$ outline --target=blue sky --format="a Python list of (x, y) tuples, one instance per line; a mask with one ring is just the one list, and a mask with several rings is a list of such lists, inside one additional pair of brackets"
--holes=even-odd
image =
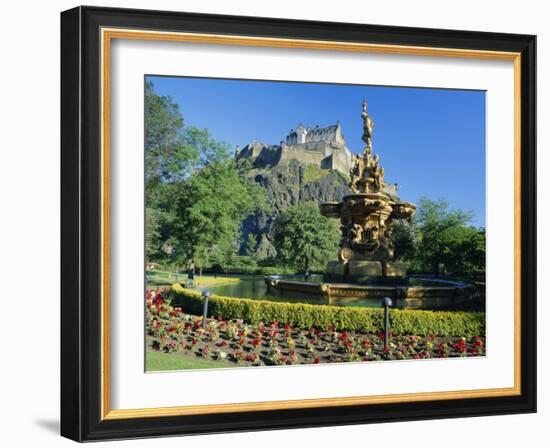
[(474, 211), (474, 226), (485, 226), (485, 91), (476, 91), (353, 85), (166, 77), (149, 76), (158, 94), (171, 96), (179, 105), (186, 124), (210, 129), (215, 139), (243, 147), (254, 140), (278, 145), (290, 130), (302, 122), (307, 126), (327, 126), (340, 121), (347, 144), (352, 152), (361, 153), (363, 149), (362, 134), (361, 104), (364, 96), (368, 103), (368, 111), (375, 123), (373, 135), (373, 152), (378, 153), (388, 182), (399, 184), (399, 194), (402, 199), (413, 203), (424, 196), (434, 199), (445, 198), (452, 208)]

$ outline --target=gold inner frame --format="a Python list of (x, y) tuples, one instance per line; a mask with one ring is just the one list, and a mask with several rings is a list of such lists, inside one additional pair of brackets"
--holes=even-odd
[[(162, 32), (125, 29), (101, 28), (101, 35), (101, 230), (101, 295), (101, 420), (153, 417), (176, 416), (253, 411), (295, 409), (389, 403), (420, 402), (425, 401), (521, 395), (521, 329), (520, 325), (521, 297), (521, 268), (520, 264), (521, 246), (521, 157), (521, 53), (460, 49), (310, 40), (168, 32)], [(110, 139), (110, 51), (112, 39), (122, 39), (228, 45), (354, 52), (499, 60), (514, 61), (514, 259), (514, 387), (502, 388), (416, 393), (273, 401), (131, 409), (110, 409), (110, 355)]]

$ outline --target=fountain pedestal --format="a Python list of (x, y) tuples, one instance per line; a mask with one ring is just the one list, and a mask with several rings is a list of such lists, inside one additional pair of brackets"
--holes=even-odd
[(323, 277), (324, 281), (363, 283), (367, 281), (369, 277), (402, 277), (406, 276), (408, 266), (406, 263), (394, 262), (370, 261), (351, 261), (344, 263), (338, 260), (332, 260), (328, 262), (325, 273)]
[[(415, 210), (415, 205), (401, 201), (397, 198), (395, 189), (383, 184), (379, 191), (361, 192), (345, 196), (341, 202), (324, 203), (320, 205), (320, 212), (327, 217), (340, 219), (342, 236), (337, 260), (329, 260), (325, 275), (327, 281), (364, 282), (368, 277), (405, 276), (407, 268), (406, 264), (393, 261), (394, 250), (391, 238), (391, 224), (394, 219), (410, 219)], [(372, 159), (367, 158), (367, 162), (372, 166)]]

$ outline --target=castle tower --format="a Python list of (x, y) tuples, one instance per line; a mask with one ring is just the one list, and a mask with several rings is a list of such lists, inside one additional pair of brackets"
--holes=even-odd
[(302, 144), (306, 142), (306, 139), (308, 132), (307, 130), (301, 122), (295, 131), (297, 138), (297, 142), (298, 144)]

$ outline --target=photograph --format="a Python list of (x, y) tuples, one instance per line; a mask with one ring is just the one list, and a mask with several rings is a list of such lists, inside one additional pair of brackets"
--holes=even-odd
[(201, 369), (238, 368), (328, 364), (435, 360), (486, 356), (485, 274), (486, 268), (486, 90), (478, 90), (172, 76), (148, 74), (144, 75), (144, 237), (145, 372)]

